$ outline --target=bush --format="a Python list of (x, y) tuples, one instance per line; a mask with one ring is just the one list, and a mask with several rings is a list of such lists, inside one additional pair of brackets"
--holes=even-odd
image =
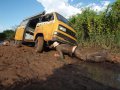
[(4, 38), (9, 39), (14, 39), (15, 33), (15, 31), (11, 30), (6, 30), (2, 33), (4, 33), (6, 37)]
[(0, 33), (0, 40), (4, 40), (6, 37), (7, 36), (3, 33)]
[(120, 48), (120, 8), (119, 10), (120, 6), (120, 0), (118, 0), (112, 4), (108, 6), (106, 10), (102, 12), (99, 12), (99, 13), (92, 10), (88, 8), (84, 9), (81, 14), (77, 14), (77, 15), (71, 17), (69, 20), (72, 26), (77, 32), (77, 38), (79, 43), (83, 46), (91, 46), (96, 47), (100, 46), (108, 49)]

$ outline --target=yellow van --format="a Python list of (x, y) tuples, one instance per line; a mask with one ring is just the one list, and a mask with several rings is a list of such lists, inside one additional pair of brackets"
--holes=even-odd
[(51, 12), (53, 13), (45, 14), (43, 11), (43, 13), (33, 16), (22, 21), (22, 22), (18, 27), (16, 30), (15, 40), (18, 42), (35, 42), (36, 51), (39, 52), (41, 52), (43, 49), (44, 45), (51, 46), (49, 45), (53, 45), (51, 44), (56, 41), (60, 43), (67, 43), (73, 45), (77, 45), (76, 32), (70, 25), (67, 19), (65, 18), (61, 15), (56, 12)]

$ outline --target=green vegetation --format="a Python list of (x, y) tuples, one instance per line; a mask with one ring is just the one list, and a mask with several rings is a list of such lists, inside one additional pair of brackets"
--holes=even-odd
[(4, 40), (6, 37), (7, 36), (3, 33), (0, 33), (0, 40)]
[(108, 6), (106, 10), (102, 12), (96, 12), (88, 8), (84, 9), (81, 14), (77, 14), (77, 15), (71, 17), (69, 20), (72, 26), (77, 32), (77, 38), (80, 44), (80, 45), (85, 46), (96, 47), (100, 46), (107, 49), (113, 49), (117, 48), (117, 49), (119, 48), (120, 50), (120, 0), (118, 0), (112, 4)]
[(14, 39), (15, 31), (11, 30), (6, 30), (1, 33), (0, 34), (0, 40), (11, 39), (9, 40)]

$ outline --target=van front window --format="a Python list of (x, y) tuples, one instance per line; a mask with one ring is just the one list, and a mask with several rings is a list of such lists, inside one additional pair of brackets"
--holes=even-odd
[(61, 15), (57, 13), (57, 17), (59, 21), (60, 19), (60, 21), (64, 22), (64, 23), (69, 25), (69, 24), (68, 20)]

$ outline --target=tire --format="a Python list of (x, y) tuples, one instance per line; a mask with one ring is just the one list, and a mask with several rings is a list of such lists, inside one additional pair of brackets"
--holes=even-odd
[(36, 52), (37, 52), (41, 53), (43, 50), (44, 43), (44, 39), (43, 36), (39, 36), (36, 40), (35, 44)]

